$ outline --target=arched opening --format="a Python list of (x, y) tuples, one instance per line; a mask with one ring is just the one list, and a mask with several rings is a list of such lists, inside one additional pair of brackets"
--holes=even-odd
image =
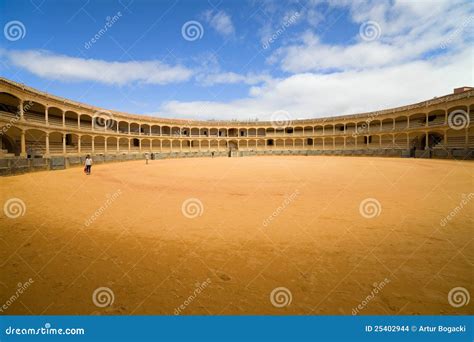
[(171, 130), (171, 135), (175, 137), (180, 137), (181, 135), (181, 129), (178, 127), (172, 127)]
[[(275, 129), (273, 128), (267, 128), (265, 131), (265, 136), (269, 136), (270, 137), (275, 135)], [(268, 145), (268, 139), (267, 141), (267, 146), (271, 146), (273, 145)], [(272, 142), (274, 141), (270, 139)]]
[(209, 135), (209, 129), (207, 128), (203, 128), (199, 129), (199, 135), (202, 137), (208, 137)]
[(161, 132), (162, 136), (170, 136), (171, 132), (171, 128), (168, 126), (162, 126)]
[(264, 128), (258, 128), (257, 131), (257, 136), (262, 137), (264, 137), (266, 134), (266, 132)]
[(311, 126), (308, 126), (304, 127), (304, 135), (309, 135), (309, 136), (313, 135), (313, 127)]
[(314, 134), (319, 136), (323, 135), (323, 126), (315, 126), (314, 129)]
[(332, 135), (333, 133), (333, 125), (324, 125), (323, 127), (324, 131), (324, 135)]
[(172, 140), (171, 145), (171, 151), (174, 152), (179, 152), (181, 149), (181, 144), (179, 140)]
[(139, 124), (137, 123), (130, 123), (130, 134), (135, 135), (139, 135)]
[(92, 118), (90, 115), (82, 114), (80, 116), (80, 128), (83, 129), (92, 130)]
[(39, 103), (32, 101), (25, 101), (24, 103), (23, 101), (23, 106), (24, 118), (28, 121), (30, 121), (45, 124), (46, 122), (45, 117), (46, 119), (46, 107), (43, 105)]
[(190, 130), (191, 135), (189, 136), (194, 137), (199, 137), (200, 133), (199, 135), (199, 128), (191, 128), (191, 132)]
[(118, 151), (118, 147), (119, 147), (117, 144), (118, 141), (116, 137), (108, 137), (107, 140), (107, 153), (114, 153)]
[(52, 155), (62, 155), (63, 153), (63, 141), (64, 137), (63, 133), (57, 132), (53, 132), (49, 134), (49, 153)]
[(201, 142), (201, 150), (204, 151), (208, 151), (210, 150), (210, 146), (209, 141), (205, 140), (204, 140), (202, 141)]
[(407, 129), (408, 127), (408, 118), (405, 116), (402, 116), (395, 118), (395, 130), (400, 130)]
[(161, 150), (164, 152), (170, 152), (171, 150), (171, 144), (170, 140), (166, 139), (167, 140), (162, 140), (162, 145)]
[(426, 115), (423, 113), (419, 113), (417, 114), (411, 115), (409, 118), (409, 126), (410, 128), (423, 127), (426, 125)]
[(299, 126), (295, 127), (294, 128), (294, 135), (300, 136), (303, 135), (304, 131), (303, 127), (297, 127)]
[(92, 152), (92, 136), (88, 135), (82, 135), (81, 138), (81, 144), (80, 142), (81, 148), (81, 153), (91, 154)]
[(150, 142), (152, 143), (152, 147), (151, 148), (152, 152), (157, 152), (161, 151), (161, 141), (158, 139), (154, 139)]
[(217, 151), (218, 149), (218, 141), (216, 140), (211, 140), (210, 143), (210, 150), (213, 151)]
[(154, 136), (160, 136), (161, 130), (160, 131), (160, 126), (154, 125), (152, 125), (150, 129), (151, 129), (151, 135)]
[(275, 145), (276, 149), (281, 150), (285, 149), (284, 148), (284, 140), (282, 139), (276, 139), (275, 141)]
[(11, 126), (7, 125), (2, 127), (1, 130), (3, 133), (1, 136), (1, 145), (0, 156), (7, 157), (20, 156), (21, 150), (21, 130), (16, 127)]
[(409, 143), (408, 138), (407, 140), (408, 134), (406, 133), (398, 133), (396, 134), (395, 135), (395, 143), (394, 148), (399, 149), (409, 149)]
[(264, 150), (265, 148), (265, 140), (261, 139), (260, 139), (258, 140), (257, 141), (257, 150)]
[(60, 109), (56, 107), (49, 107), (48, 110), (48, 119), (49, 125), (58, 126), (62, 126), (63, 122), (63, 118), (62, 120), (63, 115), (63, 111)]
[(21, 100), (17, 97), (9, 93), (4, 92), (0, 92), (0, 109), (3, 113), (1, 114), (9, 116), (20, 118), (20, 108)]
[(303, 139), (295, 139), (295, 149), (302, 150), (304, 147), (304, 143)]
[(384, 131), (392, 131), (393, 129), (393, 119), (383, 119), (381, 122), (381, 130)]
[(192, 140), (191, 143), (190, 149), (193, 151), (198, 151), (200, 149), (200, 145), (199, 140)]
[(351, 134), (349, 135), (356, 134), (356, 124), (354, 123), (347, 123), (346, 126), (346, 134)]
[[(28, 158), (41, 157), (46, 153), (46, 133), (43, 131), (35, 129), (29, 129), (25, 131), (25, 141), (26, 153)], [(61, 148), (61, 154), (62, 152), (62, 146)]]
[(335, 137), (334, 144), (336, 145), (334, 145), (336, 150), (343, 150), (344, 148), (344, 138), (342, 137), (337, 137), (336, 139)]
[(249, 128), (247, 132), (247, 136), (250, 137), (256, 137), (257, 133), (255, 132), (257, 132), (256, 128)]
[(146, 124), (142, 124), (140, 128), (140, 134), (143, 135), (150, 135), (150, 125)]
[(78, 128), (78, 113), (77, 113), (73, 111), (66, 111), (64, 115), (65, 115), (65, 123), (66, 127), (77, 128)]
[(147, 152), (151, 151), (151, 140), (149, 139), (142, 139), (141, 144), (141, 148), (142, 152)]
[(345, 133), (344, 130), (344, 124), (336, 124), (335, 127), (335, 134), (337, 135), (341, 135)]
[(94, 139), (94, 152), (97, 154), (101, 154), (105, 153), (105, 138), (102, 136), (95, 136)]
[(226, 137), (227, 135), (227, 129), (223, 128), (221, 128), (220, 130), (219, 128), (218, 135), (220, 137)]
[(424, 134), (421, 138), (421, 145), (424, 149), (429, 148), (433, 148), (439, 144), (442, 144), (444, 139), (443, 135), (439, 133), (435, 132), (431, 132), (427, 134), (429, 135)]
[(124, 134), (128, 134), (128, 122), (123, 121), (119, 121), (118, 124), (118, 129), (119, 133)]

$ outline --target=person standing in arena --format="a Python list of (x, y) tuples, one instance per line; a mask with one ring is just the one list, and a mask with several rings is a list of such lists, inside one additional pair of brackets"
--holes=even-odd
[(90, 175), (91, 173), (92, 160), (90, 156), (91, 155), (87, 155), (85, 161), (85, 171), (87, 175)]

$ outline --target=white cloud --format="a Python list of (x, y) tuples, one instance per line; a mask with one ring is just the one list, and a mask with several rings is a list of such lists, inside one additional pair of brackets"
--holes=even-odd
[(210, 86), (218, 84), (234, 84), (241, 83), (249, 85), (254, 85), (262, 83), (271, 81), (271, 76), (264, 74), (257, 74), (249, 73), (245, 75), (232, 72), (217, 72), (219, 73), (202, 74), (196, 78), (201, 84), (206, 86)]
[(462, 48), (472, 40), (472, 24), (474, 20), (473, 6), (466, 1), (448, 1), (426, 2), (421, 1), (371, 2), (348, 2), (344, 1), (332, 2), (331, 6), (349, 7), (353, 22), (361, 25), (368, 21), (375, 21), (380, 29), (380, 37), (373, 41), (364, 41), (358, 31), (354, 33), (353, 40), (346, 44), (332, 45), (321, 41), (320, 37), (311, 31), (305, 32), (298, 41), (278, 49), (267, 61), (271, 64), (278, 63), (284, 71), (294, 73), (313, 71), (327, 71), (372, 68), (394, 65), (423, 58), (427, 54), (443, 52), (444, 46), (449, 45), (449, 50), (454, 51)]
[(403, 64), (362, 70), (351, 70), (328, 74), (306, 73), (296, 74), (280, 80), (276, 80), (259, 87), (255, 86), (251, 88), (248, 97), (228, 102), (210, 101), (199, 101), (187, 102), (171, 101), (164, 104), (156, 115), (166, 117), (177, 117), (195, 119), (234, 119), (245, 120), (257, 117), (261, 120), (270, 119), (272, 113), (281, 110), (289, 111), (293, 119), (302, 118), (313, 118), (356, 113), (382, 109), (409, 104), (449, 93), (457, 86), (472, 85), (472, 75), (473, 63), (471, 49), (467, 48), (463, 52), (447, 56), (442, 56), (426, 61), (411, 61)]
[(152, 61), (141, 61), (111, 62), (93, 59), (87, 59), (56, 54), (47, 51), (39, 50), (15, 51), (7, 51), (0, 52), (10, 64), (25, 69), (34, 74), (40, 77), (64, 81), (91, 81), (116, 85), (123, 85), (128, 83), (139, 82), (150, 84), (164, 84), (187, 81), (192, 77), (193, 71), (185, 67), (179, 65), (171, 66), (156, 60)]
[(235, 32), (235, 28), (232, 22), (231, 18), (226, 12), (222, 11), (217, 11), (209, 10), (204, 13), (204, 17), (211, 27), (215, 30), (220, 34), (225, 37), (232, 36)]

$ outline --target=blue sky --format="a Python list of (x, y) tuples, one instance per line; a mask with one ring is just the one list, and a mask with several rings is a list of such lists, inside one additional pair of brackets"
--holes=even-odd
[(468, 1), (289, 1), (156, 1), (122, 0), (100, 1), (0, 0), (0, 23), (4, 29), (0, 41), (0, 75), (57, 95), (106, 108), (141, 114), (196, 119), (270, 119), (282, 114), (296, 118), (322, 117), (374, 110), (405, 104), (449, 93), (454, 87), (473, 84), (473, 39), (474, 5)]

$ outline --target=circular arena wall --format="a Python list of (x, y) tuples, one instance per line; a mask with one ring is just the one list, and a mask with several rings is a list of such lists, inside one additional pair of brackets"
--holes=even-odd
[[(0, 168), (9, 169), (13, 164), (28, 167), (32, 164), (26, 161), (12, 163), (9, 159), (36, 159), (35, 165), (44, 165), (38, 159), (67, 158), (66, 164), (82, 163), (82, 158), (87, 154), (94, 155), (97, 161), (120, 160), (141, 158), (148, 154), (154, 157), (237, 156), (268, 154), (341, 155), (358, 155), (472, 159), (474, 147), (474, 132), (472, 125), (474, 118), (474, 90), (470, 88), (459, 88), (452, 94), (405, 106), (373, 112), (324, 118), (278, 122), (207, 121), (167, 119), (108, 110), (72, 101), (49, 94), (0, 77), (0, 121), (2, 141), (0, 152)], [(49, 168), (50, 164), (45, 161), (44, 166)]]

